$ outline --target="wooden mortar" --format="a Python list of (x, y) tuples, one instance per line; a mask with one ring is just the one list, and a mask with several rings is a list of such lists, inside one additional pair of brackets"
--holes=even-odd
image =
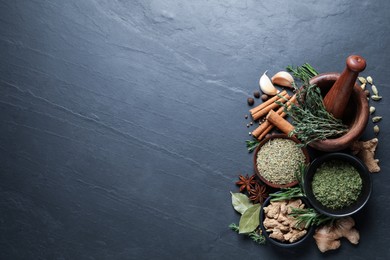
[[(342, 119), (344, 124), (348, 125), (349, 129), (347, 133), (340, 137), (336, 138), (312, 142), (308, 145), (318, 150), (329, 152), (339, 151), (347, 148), (362, 135), (368, 122), (369, 114), (369, 108), (366, 94), (364, 92), (359, 85), (355, 83), (350, 94), (350, 97), (345, 108)], [(325, 97), (328, 92), (340, 76), (340, 73), (325, 73), (314, 77), (310, 80), (310, 84), (316, 84), (320, 88), (322, 96)]]

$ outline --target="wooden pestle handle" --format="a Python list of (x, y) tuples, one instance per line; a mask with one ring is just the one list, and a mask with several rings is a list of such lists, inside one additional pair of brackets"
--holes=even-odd
[(350, 55), (346, 60), (346, 67), (334, 84), (328, 92), (325, 97), (323, 101), (325, 107), (328, 112), (332, 113), (334, 117), (340, 119), (343, 117), (344, 111), (347, 105), (355, 83), (359, 73), (365, 69), (366, 65), (365, 59), (360, 56), (356, 55)]

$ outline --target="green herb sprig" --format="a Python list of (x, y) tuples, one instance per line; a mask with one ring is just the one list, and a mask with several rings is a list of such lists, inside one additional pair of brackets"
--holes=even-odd
[(256, 149), (260, 142), (258, 140), (252, 139), (254, 140), (246, 140), (245, 143), (246, 141), (246, 146), (248, 150), (249, 153), (253, 152)]
[(293, 119), (294, 130), (290, 132), (289, 136), (295, 135), (303, 142), (302, 146), (305, 146), (313, 141), (322, 140), (332, 137), (336, 137), (341, 135), (348, 131), (348, 127), (342, 123), (342, 121), (333, 117), (325, 108), (320, 90), (316, 85), (312, 85), (306, 82), (302, 88), (296, 91), (297, 95), (297, 104), (292, 104), (289, 108), (284, 104), (283, 104), (285, 112)]
[(319, 74), (310, 64), (306, 63), (305, 63), (301, 66), (299, 66), (295, 68), (292, 66), (291, 65), (286, 68), (287, 71), (292, 73), (295, 78), (299, 79), (304, 82), (308, 82), (311, 78), (318, 75)]
[[(247, 234), (246, 235), (251, 239), (258, 244), (265, 244), (266, 240), (264, 236), (261, 233), (260, 235), (260, 231), (253, 231)], [(234, 231), (238, 233), (239, 233), (239, 227), (234, 223), (233, 223), (229, 225), (229, 228)]]
[(335, 220), (335, 218), (318, 213), (315, 209), (311, 208), (306, 208), (302, 209), (298, 208), (292, 208), (292, 210), (290, 214), (289, 215), (293, 217), (297, 220), (296, 226), (300, 226), (304, 224), (306, 229), (310, 226), (317, 225), (317, 226), (325, 223), (330, 222)]

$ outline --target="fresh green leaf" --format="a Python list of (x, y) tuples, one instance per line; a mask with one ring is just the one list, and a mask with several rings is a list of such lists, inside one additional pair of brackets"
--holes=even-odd
[(255, 230), (259, 225), (260, 219), (259, 221), (260, 207), (261, 207), (259, 203), (255, 204), (251, 207), (246, 210), (242, 215), (240, 219), (239, 226), (239, 233), (241, 234), (245, 233), (249, 233)]
[(241, 214), (242, 214), (249, 208), (253, 205), (252, 203), (246, 195), (241, 193), (232, 193), (231, 191), (232, 199), (232, 204), (235, 210)]
[(246, 140), (246, 145), (249, 153), (253, 152), (257, 147), (259, 145), (259, 141), (254, 139), (255, 140)]

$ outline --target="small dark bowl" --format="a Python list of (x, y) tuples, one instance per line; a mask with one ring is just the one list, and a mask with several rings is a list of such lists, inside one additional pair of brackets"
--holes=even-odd
[[(372, 191), (372, 181), (370, 173), (362, 161), (355, 157), (351, 155), (344, 153), (330, 153), (316, 159), (312, 162), (307, 171), (304, 178), (304, 187), (305, 193), (312, 206), (319, 212), (325, 215), (333, 217), (343, 217), (351, 215), (359, 211), (368, 201)], [(334, 160), (332, 159), (342, 160), (349, 163), (357, 169), (359, 173), (362, 180), (362, 189), (360, 194), (357, 200), (352, 204), (344, 208), (340, 209), (333, 209), (323, 206), (315, 197), (313, 193), (312, 186), (313, 177), (318, 167), (327, 161)]]
[[(266, 230), (263, 224), (263, 222), (265, 218), (264, 207), (266, 207), (269, 205), (272, 198), (270, 197), (269, 196), (263, 204), (260, 211), (260, 226), (263, 234), (267, 241), (279, 247), (288, 248), (290, 248), (298, 246), (302, 244), (306, 241), (308, 237), (312, 237), (311, 236), (314, 231), (314, 226), (310, 226), (307, 230), (307, 232), (303, 237), (296, 241), (292, 243), (286, 242), (282, 242), (278, 240), (269, 237), (269, 233)], [(300, 198), (305, 205), (305, 208), (310, 208), (310, 204), (308, 200), (304, 197), (300, 197)]]
[[(255, 172), (262, 182), (269, 186), (273, 188), (286, 188), (295, 186), (299, 183), (298, 182), (297, 180), (290, 183), (284, 184), (279, 184), (273, 183), (264, 178), (258, 170), (257, 165), (257, 155), (262, 146), (270, 140), (273, 139), (279, 138), (288, 139), (293, 141), (298, 144), (302, 143), (297, 139), (293, 137), (289, 137), (288, 135), (284, 134), (274, 134), (262, 140), (254, 152), (254, 168)], [(306, 158), (305, 162), (307, 165), (310, 161), (310, 157), (306, 148), (302, 147), (301, 149)]]

